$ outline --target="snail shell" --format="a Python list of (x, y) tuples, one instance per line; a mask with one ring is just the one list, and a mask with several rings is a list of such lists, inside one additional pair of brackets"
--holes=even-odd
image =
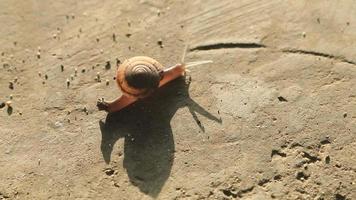
[(125, 60), (123, 63), (119, 65), (116, 79), (119, 87), (123, 93), (129, 96), (137, 98), (143, 98), (147, 96), (156, 89), (158, 88), (160, 80), (162, 79), (163, 66), (157, 61), (152, 58), (144, 56), (138, 56)]

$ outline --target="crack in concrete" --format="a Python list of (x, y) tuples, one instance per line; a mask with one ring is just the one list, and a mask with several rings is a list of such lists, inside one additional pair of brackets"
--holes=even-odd
[(203, 51), (220, 49), (224, 49), (239, 48), (249, 49), (252, 48), (265, 48), (266, 46), (262, 44), (256, 43), (235, 43), (231, 42), (227, 43), (222, 42), (218, 43), (214, 43), (210, 44), (199, 45), (195, 47), (190, 49), (190, 51)]
[[(198, 45), (192, 48), (190, 48), (190, 51), (205, 51), (221, 49), (232, 49), (236, 48), (245, 49), (254, 49), (263, 48), (267, 48), (269, 47), (265, 45), (260, 43), (248, 42), (244, 43), (238, 42), (217, 42), (219, 43), (215, 43)], [(284, 49), (279, 49), (280, 52), (285, 53), (297, 54), (308, 55), (327, 58), (330, 59), (354, 65), (356, 65), (356, 62), (348, 59), (343, 56), (337, 56), (330, 54), (314, 51), (306, 50), (291, 48), (288, 48)]]
[(314, 56), (327, 58), (335, 60), (342, 62), (348, 63), (349, 64), (356, 65), (356, 62), (349, 60), (342, 56), (337, 56), (330, 54), (320, 52), (304, 50), (300, 49), (282, 49), (281, 51), (284, 53), (301, 54), (306, 55), (310, 55)]

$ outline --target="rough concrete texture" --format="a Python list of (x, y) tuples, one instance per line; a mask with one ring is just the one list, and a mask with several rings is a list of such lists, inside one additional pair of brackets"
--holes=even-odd
[[(2, 107), (0, 114), (0, 199), (211, 199), (282, 199), (349, 200), (356, 199), (356, 3), (352, 0), (317, 0), (313, 1), (251, 0), (178, 0), (125, 0), (51, 1), (29, 0), (0, 0), (0, 60), (0, 101), (8, 101), (12, 95), (12, 111)], [(95, 105), (97, 98), (113, 99), (121, 94), (114, 81), (116, 61), (138, 55), (152, 56), (168, 67), (179, 62), (186, 44), (190, 44), (185, 61), (214, 60), (213, 64), (198, 66), (190, 69), (191, 84), (183, 79), (173, 82), (147, 99), (121, 112), (109, 116), (97, 110)], [(104, 69), (107, 61), (111, 61), (111, 69)], [(94, 81), (99, 71), (102, 82)], [(13, 81), (13, 89), (9, 88), (9, 81)], [(67, 78), (71, 82), (67, 89)]]

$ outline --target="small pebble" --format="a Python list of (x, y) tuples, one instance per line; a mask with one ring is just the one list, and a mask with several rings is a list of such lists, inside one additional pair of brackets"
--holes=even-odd
[(48, 79), (48, 75), (46, 73), (45, 75), (45, 79), (47, 80)]
[(66, 80), (67, 88), (69, 88), (70, 84), (70, 80), (68, 79)]
[(113, 33), (112, 38), (115, 43), (116, 41), (116, 37), (115, 33)]
[(13, 82), (9, 82), (9, 89), (13, 90), (14, 89), (14, 85)]
[(306, 32), (302, 32), (303, 39), (304, 38), (306, 37)]
[(116, 66), (118, 66), (122, 63), (121, 62), (117, 57), (116, 59)]
[(72, 75), (74, 74), (70, 75), (70, 79), (73, 80), (74, 80), (74, 75)]
[(101, 82), (100, 73), (101, 72), (97, 72), (96, 80), (99, 82)]
[(40, 59), (41, 55), (41, 53), (39, 52), (37, 52), (37, 58)]
[(84, 73), (87, 71), (84, 69), (82, 69), (81, 72)]
[(62, 65), (60, 66), (62, 73), (64, 70), (64, 66)]
[(98, 38), (96, 38), (96, 42), (99, 42), (101, 40)]
[(330, 160), (330, 156), (326, 156), (325, 159), (325, 163), (328, 164), (329, 164), (331, 159)]
[(14, 79), (14, 83), (17, 83), (18, 79), (18, 77), (15, 77)]
[(110, 61), (107, 61), (105, 67), (106, 71), (107, 70), (111, 69), (111, 65)]
[(10, 101), (11, 100), (13, 99), (13, 95), (11, 93), (9, 96)]
[(41, 77), (42, 73), (40, 72), (38, 72), (39, 77)]
[(128, 38), (130, 38), (132, 35), (133, 34), (127, 33), (125, 36)]
[(162, 49), (164, 47), (162, 39), (159, 39), (157, 42), (157, 43)]
[(12, 101), (7, 101), (5, 102), (6, 106), (11, 107), (12, 107)]
[(0, 109), (4, 108), (6, 106), (5, 102), (0, 102)]
[(107, 78), (106, 80), (106, 84), (108, 87), (109, 83), (109, 80)]

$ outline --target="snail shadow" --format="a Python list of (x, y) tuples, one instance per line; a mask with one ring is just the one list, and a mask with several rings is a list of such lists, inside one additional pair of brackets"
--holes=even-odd
[(117, 140), (124, 137), (124, 156), (123, 165), (126, 170), (131, 183), (139, 188), (140, 191), (153, 197), (157, 197), (170, 174), (174, 159), (175, 146), (170, 121), (178, 109), (187, 106), (200, 128), (204, 131), (204, 127), (200, 122), (196, 114), (196, 112), (210, 119), (221, 123), (221, 119), (217, 118), (208, 112), (191, 99), (188, 92), (189, 85), (183, 77), (170, 83), (163, 87), (150, 97), (124, 109), (119, 112), (107, 115), (105, 122), (99, 121), (100, 128), (102, 134), (101, 149), (103, 157), (106, 163), (110, 163), (113, 147)]

